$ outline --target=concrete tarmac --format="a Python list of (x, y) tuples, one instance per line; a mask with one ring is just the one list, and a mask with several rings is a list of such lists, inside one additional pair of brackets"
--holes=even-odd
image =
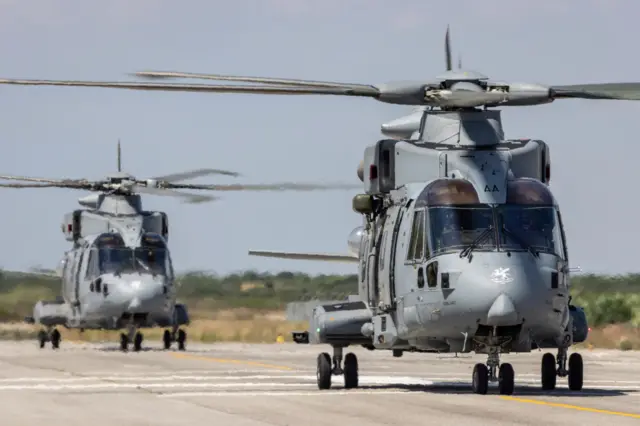
[(344, 391), (342, 376), (334, 376), (332, 390), (318, 391), (315, 375), (316, 356), (321, 351), (328, 351), (329, 347), (291, 344), (189, 344), (186, 352), (162, 351), (159, 342), (146, 342), (151, 347), (139, 353), (120, 353), (117, 343), (83, 344), (63, 341), (60, 350), (39, 349), (35, 342), (0, 342), (0, 405), (3, 425), (74, 426), (210, 425), (231, 426), (302, 425), (306, 426), (445, 425), (640, 425), (640, 352), (584, 351), (585, 385), (582, 392), (569, 392), (566, 379), (558, 378), (558, 388), (552, 392), (541, 392), (539, 378), (541, 353), (502, 355), (502, 361), (512, 363), (516, 373), (516, 391), (513, 396), (499, 396), (494, 385), (486, 396), (472, 394), (470, 390), (471, 374), (474, 363), (487, 361), (485, 356), (409, 354), (394, 359), (390, 351), (373, 352), (362, 348), (350, 348), (359, 358), (360, 388)]

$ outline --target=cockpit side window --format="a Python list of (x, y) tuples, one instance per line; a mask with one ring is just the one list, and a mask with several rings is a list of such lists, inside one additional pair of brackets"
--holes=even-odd
[(422, 209), (414, 211), (411, 235), (407, 256), (407, 261), (411, 262), (414, 261), (418, 261), (424, 258), (425, 250), (425, 209)]

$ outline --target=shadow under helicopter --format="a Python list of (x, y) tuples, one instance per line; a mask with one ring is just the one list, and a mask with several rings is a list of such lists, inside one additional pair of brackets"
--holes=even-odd
[[(556, 389), (551, 391), (547, 391), (540, 389), (540, 385), (533, 384), (529, 385), (520, 385), (516, 384), (513, 395), (503, 395), (506, 396), (533, 396), (556, 397), (560, 398), (573, 397), (583, 398), (588, 397), (605, 397), (626, 396), (632, 394), (636, 394), (639, 390), (631, 389), (620, 389), (584, 388), (580, 391), (572, 391), (568, 389)], [(431, 384), (411, 384), (359, 385), (356, 390), (367, 390), (371, 391), (380, 390), (392, 390), (405, 391), (411, 393), (415, 392), (441, 394), (463, 394), (476, 395), (471, 388), (471, 383), (463, 382), (452, 382), (438, 381)], [(489, 384), (488, 395), (493, 394), (500, 396), (498, 391), (497, 384)], [(346, 390), (340, 385), (332, 386), (332, 390)], [(331, 392), (331, 390), (318, 392)]]
[[(184, 353), (184, 351), (180, 351), (176, 348), (165, 349), (156, 347), (148, 347), (142, 346), (138, 351), (128, 350), (127, 352), (133, 353), (154, 352), (167, 352)], [(122, 349), (118, 346), (119, 347), (109, 345), (107, 347), (105, 342), (105, 346), (99, 347), (95, 349), (99, 352), (118, 352), (123, 353)]]

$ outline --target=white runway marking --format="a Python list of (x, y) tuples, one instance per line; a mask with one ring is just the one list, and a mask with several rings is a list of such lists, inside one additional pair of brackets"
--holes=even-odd
[[(150, 373), (143, 376), (138, 374), (95, 374), (84, 376), (67, 374), (56, 377), (30, 377), (0, 378), (0, 391), (76, 391), (83, 390), (92, 391), (126, 389), (142, 389), (154, 393), (168, 392), (162, 397), (197, 396), (250, 396), (255, 394), (264, 395), (314, 395), (327, 394), (323, 392), (318, 393), (315, 374), (280, 372), (273, 374), (238, 374), (238, 370), (220, 371), (206, 371), (186, 370), (175, 373), (161, 372)], [(348, 391), (343, 389), (343, 376), (333, 376), (334, 388), (330, 394), (390, 393), (404, 393), (409, 392), (392, 386), (423, 386), (427, 389), (433, 386), (442, 386), (456, 388), (470, 388), (470, 377), (462, 376), (456, 377), (442, 373), (427, 377), (383, 375), (362, 375), (359, 379), (360, 386), (393, 387), (389, 389), (353, 389)], [(606, 394), (606, 390), (633, 391), (640, 391), (640, 380), (615, 381), (611, 380), (586, 380), (584, 394)], [(539, 388), (540, 382), (533, 374), (516, 376), (516, 385)], [(557, 390), (561, 392), (568, 390), (566, 381), (558, 380)], [(491, 388), (496, 387), (498, 383), (490, 383)]]
[(336, 395), (340, 396), (347, 395), (397, 394), (405, 394), (410, 392), (403, 390), (333, 390), (326, 392), (316, 390), (307, 392), (301, 391), (275, 391), (253, 392), (249, 391), (229, 392), (181, 392), (162, 394), (157, 397), (166, 398), (193, 397), (211, 397), (230, 396), (234, 397), (261, 396), (326, 396), (331, 396)]

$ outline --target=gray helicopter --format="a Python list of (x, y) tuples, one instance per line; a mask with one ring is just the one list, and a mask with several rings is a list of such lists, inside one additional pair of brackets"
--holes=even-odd
[(583, 309), (570, 304), (570, 274), (568, 249), (558, 204), (548, 187), (551, 172), (549, 147), (543, 140), (505, 138), (499, 107), (540, 105), (563, 99), (640, 100), (640, 83), (616, 83), (551, 86), (493, 81), (478, 72), (452, 69), (448, 30), (445, 45), (447, 72), (431, 80), (376, 85), (156, 71), (135, 73), (148, 78), (195, 78), (260, 84), (238, 85), (3, 79), (0, 84), (98, 87), (143, 90), (300, 95), (328, 95), (371, 98), (386, 103), (418, 107), (411, 114), (382, 125), (381, 131), (387, 138), (367, 147), (357, 172), (365, 191), (353, 198), (353, 209), (363, 216), (363, 226), (353, 231), (349, 238), (350, 253), (342, 255), (264, 251), (250, 251), (251, 255), (286, 258), (353, 262), (359, 265), (359, 294), (342, 303), (317, 306), (310, 322), (310, 331), (293, 335), (299, 343), (330, 344), (334, 354), (322, 353), (317, 358), (318, 388), (330, 389), (332, 375), (344, 375), (345, 388), (358, 387), (358, 360), (352, 352), (343, 357), (343, 348), (359, 344), (373, 350), (389, 350), (398, 357), (405, 351), (426, 352), (486, 353), (489, 361), (474, 365), (471, 388), (478, 394), (487, 394), (489, 382), (498, 382), (500, 394), (513, 393), (515, 372), (510, 363), (499, 363), (501, 353), (529, 352), (534, 349), (557, 349), (557, 355), (544, 353), (541, 365), (542, 389), (555, 389), (557, 377), (568, 377), (570, 390), (583, 389), (583, 361), (579, 353), (568, 354), (569, 347), (586, 339), (589, 330)]
[(40, 301), (34, 306), (33, 316), (26, 319), (27, 323), (38, 323), (44, 326), (37, 337), (41, 348), (49, 341), (54, 349), (59, 348), (61, 336), (57, 326), (83, 330), (87, 329), (128, 330), (120, 335), (120, 349), (126, 352), (131, 342), (135, 351), (142, 349), (143, 335), (138, 329), (148, 327), (166, 327), (163, 336), (164, 349), (170, 349), (173, 342), (177, 342), (178, 350), (185, 350), (187, 334), (181, 327), (190, 323), (187, 306), (176, 302), (177, 284), (168, 244), (169, 233), (168, 218), (165, 212), (143, 210), (140, 194), (178, 196), (192, 203), (215, 200), (212, 196), (179, 192), (174, 189), (186, 189), (220, 191), (269, 191), (292, 190), (353, 189), (354, 185), (322, 185), (290, 183), (281, 183), (262, 185), (198, 185), (175, 183), (184, 180), (213, 174), (235, 176), (239, 173), (215, 169), (204, 169), (141, 180), (121, 171), (120, 148), (118, 143), (118, 173), (98, 182), (81, 179), (47, 179), (0, 175), (0, 179), (34, 183), (2, 183), (0, 187), (11, 188), (67, 188), (98, 192), (77, 200), (85, 208), (66, 213), (61, 227), (67, 241), (73, 242), (72, 248), (65, 253), (55, 273), (62, 281), (61, 296), (55, 301)]

